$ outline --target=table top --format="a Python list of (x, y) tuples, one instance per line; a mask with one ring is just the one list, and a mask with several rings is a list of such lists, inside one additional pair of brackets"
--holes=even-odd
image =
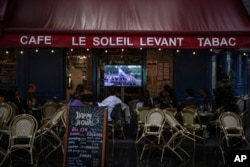
[(200, 116), (208, 117), (213, 116), (214, 113), (205, 111), (203, 112), (197, 112), (199, 113), (199, 117)]

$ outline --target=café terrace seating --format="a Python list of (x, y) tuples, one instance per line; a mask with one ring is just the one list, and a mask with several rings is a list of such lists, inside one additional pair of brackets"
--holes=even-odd
[(145, 120), (144, 129), (142, 135), (137, 141), (137, 144), (140, 140), (144, 139), (144, 143), (142, 152), (141, 153), (140, 160), (142, 159), (144, 152), (144, 151), (153, 147), (155, 147), (163, 151), (163, 148), (164, 140), (162, 132), (163, 132), (165, 123), (165, 116), (163, 111), (157, 108), (153, 108), (155, 109), (151, 109), (147, 114)]
[(207, 121), (207, 125), (210, 127), (211, 127), (215, 128), (216, 132), (216, 137), (218, 134), (218, 128), (220, 124), (219, 119), (220, 114), (224, 112), (225, 111), (225, 107), (224, 106), (220, 106), (222, 107), (219, 107), (215, 110), (213, 114)]
[(60, 104), (53, 102), (49, 101), (45, 103), (42, 107), (42, 121), (44, 122), (48, 121), (57, 110), (60, 106)]
[[(34, 165), (36, 163), (34, 157), (35, 153), (34, 144), (35, 137), (38, 126), (38, 124), (36, 120), (32, 115), (28, 114), (21, 114), (14, 117), (14, 119), (10, 122), (9, 131), (9, 144), (6, 152), (1, 152), (4, 153), (4, 157), (1, 162), (0, 167), (4, 163), (7, 158), (9, 157), (11, 166), (13, 161), (14, 160), (18, 159), (22, 161), (26, 161), (27, 159), (27, 154), (30, 155), (29, 157), (30, 164)], [(25, 151), (21, 154), (20, 155), (20, 150), (21, 150)]]
[[(2, 115), (1, 119), (6, 121), (1, 121), (4, 126), (4, 129), (1, 129), (1, 134), (6, 132), (9, 137), (9, 141), (7, 144), (7, 148), (0, 148), (0, 167), (4, 164), (12, 163), (12, 160), (23, 161), (27, 162), (27, 155), (30, 154), (29, 163), (32, 165), (36, 165), (38, 157), (46, 159), (54, 152), (59, 148), (64, 152), (63, 144), (66, 125), (66, 111), (68, 110), (66, 105), (60, 105), (61, 107), (55, 111), (51, 117), (39, 127), (36, 119), (32, 115), (28, 114), (22, 114), (15, 116), (9, 124), (8, 123), (10, 119), (12, 111), (11, 106), (6, 103), (0, 103), (0, 112)], [(25, 150), (28, 154), (24, 152), (23, 156), (20, 156), (20, 150)]]
[(186, 109), (185, 108), (181, 110), (181, 115), (184, 127), (192, 133), (194, 137), (194, 148), (196, 144), (196, 140), (195, 137), (198, 132), (202, 132), (202, 137), (201, 137), (204, 141), (204, 145), (206, 142), (206, 131), (207, 125), (202, 124), (201, 121), (200, 117), (197, 111), (197, 109), (190, 109), (192, 108)]
[(225, 154), (230, 151), (234, 149), (238, 149), (243, 146), (242, 144), (250, 145), (248, 141), (245, 136), (242, 124), (242, 121), (239, 115), (235, 113), (231, 112), (223, 112), (220, 116), (219, 118), (220, 126), (221, 131), (219, 139), (219, 146), (222, 156), (224, 165), (225, 163)]
[[(165, 151), (166, 147), (167, 148), (172, 151), (175, 155), (177, 155), (180, 160), (183, 161), (183, 158), (180, 153), (184, 153), (190, 159), (190, 155), (180, 146), (185, 139), (194, 140), (194, 134), (191, 133), (177, 121), (172, 112), (162, 110), (157, 108), (153, 108), (147, 112), (144, 125), (143, 133), (141, 137), (135, 142), (138, 143), (142, 140), (144, 141), (143, 148), (143, 149), (140, 156), (140, 160), (141, 160), (145, 151), (145, 150), (150, 149), (154, 147), (158, 148), (162, 153), (161, 156), (161, 161), (162, 163)], [(171, 134), (167, 134), (167, 131), (171, 132)], [(167, 129), (165, 128), (168, 127)]]
[(166, 148), (170, 149), (173, 153), (177, 155), (180, 160), (183, 161), (183, 159), (179, 153), (176, 151), (178, 150), (183, 153), (188, 157), (190, 158), (190, 156), (181, 146), (182, 142), (186, 139), (194, 140), (193, 138), (193, 134), (192, 134), (179, 123), (176, 119), (171, 112), (167, 111), (166, 113), (165, 111), (165, 119), (170, 128), (171, 134), (169, 138), (165, 143), (163, 147), (163, 149), (161, 157), (161, 162), (163, 159), (164, 153)]
[(41, 147), (39, 152), (38, 155), (45, 155), (46, 153), (45, 159), (46, 159), (55, 151), (60, 147), (61, 147), (63, 153), (64, 152), (63, 145), (63, 141), (65, 129), (61, 129), (61, 123), (64, 124), (64, 116), (67, 110), (67, 106), (63, 106), (57, 110), (48, 121), (43, 124), (37, 131), (36, 138), (37, 141), (40, 141), (40, 147)]
[(0, 131), (1, 129), (0, 136), (0, 141), (1, 139), (3, 134), (6, 133), (6, 132), (8, 128), (7, 126), (9, 123), (13, 114), (12, 114), (13, 112), (12, 107), (7, 103), (0, 103)]
[(139, 108), (135, 110), (136, 114), (137, 121), (138, 121), (137, 125), (137, 129), (136, 140), (137, 142), (140, 132), (143, 131), (145, 122), (145, 119), (147, 114), (150, 110), (150, 108), (148, 107), (139, 107)]
[(9, 105), (11, 104), (5, 103), (0, 103), (0, 127), (5, 127), (8, 123), (9, 122), (11, 117), (12, 117), (12, 111), (13, 111), (11, 106)]

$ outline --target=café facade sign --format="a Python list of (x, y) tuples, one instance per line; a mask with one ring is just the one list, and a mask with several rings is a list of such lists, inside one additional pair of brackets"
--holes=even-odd
[(5, 47), (65, 47), (76, 48), (80, 47), (85, 48), (196, 48), (200, 49), (213, 48), (245, 48), (250, 47), (250, 37), (246, 36), (135, 36), (98, 36), (86, 35), (88, 36), (80, 35), (50, 35), (38, 34), (34, 35), (26, 34), (6, 34), (0, 38), (0, 46)]

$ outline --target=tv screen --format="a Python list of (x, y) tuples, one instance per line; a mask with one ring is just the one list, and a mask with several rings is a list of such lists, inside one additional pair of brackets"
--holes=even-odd
[(109, 86), (128, 87), (140, 87), (142, 84), (142, 70), (141, 65), (105, 65), (104, 70), (104, 86)]

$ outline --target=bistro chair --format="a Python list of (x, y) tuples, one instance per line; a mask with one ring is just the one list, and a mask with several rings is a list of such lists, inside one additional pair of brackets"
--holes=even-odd
[(42, 122), (44, 122), (48, 121), (57, 110), (60, 106), (58, 103), (53, 102), (49, 101), (50, 102), (46, 102), (42, 107)]
[(19, 110), (16, 104), (10, 101), (8, 101), (8, 105), (9, 103), (12, 108), (12, 114), (11, 119), (15, 117), (15, 116), (19, 114)]
[(206, 128), (207, 126), (202, 124), (199, 116), (197, 112), (197, 110), (191, 109), (182, 109), (181, 111), (181, 115), (184, 127), (192, 133), (194, 137), (194, 147), (196, 143), (195, 137), (197, 132), (202, 132), (203, 134), (202, 136), (204, 140), (204, 145), (206, 142)]
[[(41, 151), (37, 154), (40, 155), (46, 151), (47, 150), (50, 152), (46, 152), (46, 154), (45, 159), (46, 159), (55, 151), (60, 147), (62, 148), (62, 152), (64, 152), (63, 146), (63, 142), (64, 134), (65, 130), (61, 130), (61, 126), (62, 128), (63, 124), (61, 121), (63, 116), (66, 112), (68, 110), (67, 107), (61, 107), (54, 113), (52, 117), (37, 130), (36, 140), (40, 141)], [(60, 123), (62, 123), (62, 126), (61, 125)], [(44, 146), (45, 144), (45, 148)]]
[(183, 159), (179, 153), (178, 154), (177, 150), (183, 153), (188, 157), (190, 158), (190, 156), (181, 146), (182, 142), (186, 139), (194, 140), (193, 135), (179, 123), (173, 115), (172, 113), (167, 111), (166, 113), (165, 111), (165, 116), (166, 124), (168, 124), (171, 128), (172, 134), (168, 140), (166, 142), (166, 137), (165, 140), (165, 144), (164, 144), (162, 153), (161, 158), (161, 162), (163, 159), (164, 153), (166, 148), (170, 149), (173, 153), (177, 155), (180, 160), (183, 161)]
[(212, 116), (208, 119), (207, 124), (207, 125), (215, 128), (216, 132), (216, 136), (218, 136), (218, 128), (220, 124), (219, 119), (220, 114), (224, 112), (225, 111), (225, 107), (224, 106), (220, 106), (222, 107), (217, 108), (214, 112)]
[[(231, 112), (223, 112), (220, 116), (219, 118), (220, 124), (221, 133), (219, 143), (221, 145), (219, 145), (221, 152), (223, 160), (224, 165), (225, 163), (225, 158), (224, 156), (226, 152), (231, 150), (234, 148), (239, 148), (239, 144), (244, 144), (250, 145), (245, 136), (243, 128), (242, 123), (240, 116), (235, 113)], [(239, 140), (234, 140), (237, 139)]]
[(0, 127), (6, 127), (9, 122), (11, 117), (12, 117), (12, 113), (13, 111), (11, 105), (7, 103), (0, 103)]
[(5, 159), (6, 154), (6, 150), (5, 150), (2, 148), (0, 148), (0, 166), (2, 166), (5, 161), (6, 157)]
[(163, 137), (162, 133), (164, 129), (165, 120), (165, 116), (164, 112), (160, 109), (156, 108), (154, 109), (152, 109), (147, 113), (145, 121), (143, 133), (141, 137), (137, 140), (137, 144), (141, 139), (144, 139), (144, 143), (142, 152), (140, 157), (140, 161), (142, 158), (145, 150), (150, 149), (153, 147), (155, 147), (163, 151), (164, 138)]
[(197, 106), (195, 105), (190, 105), (188, 106), (187, 106), (183, 108), (184, 110), (188, 109), (195, 110), (197, 109)]
[(137, 129), (136, 140), (137, 142), (139, 135), (141, 130), (142, 131), (144, 129), (145, 119), (147, 114), (150, 110), (150, 108), (148, 107), (141, 107), (137, 109), (136, 110), (136, 115), (138, 124), (137, 122)]
[(13, 114), (12, 113), (13, 111), (11, 106), (7, 103), (0, 103), (0, 140), (1, 142), (5, 142), (5, 140), (2, 140), (3, 135), (9, 135), (9, 129), (8, 131), (9, 127), (8, 126), (10, 121)]
[[(170, 113), (175, 117), (177, 114), (177, 109), (175, 108), (167, 108), (163, 109), (164, 113)], [(164, 127), (164, 129), (166, 129), (170, 131), (172, 134), (173, 131), (171, 126), (168, 125), (170, 124), (165, 124)]]
[(245, 111), (241, 112), (240, 111), (239, 115), (242, 121), (242, 124), (244, 131), (246, 127), (246, 125), (248, 114), (248, 110)]
[(10, 133), (9, 140), (9, 145), (2, 163), (8, 158), (6, 157), (10, 157), (10, 159), (14, 158), (18, 159), (22, 161), (25, 161), (27, 157), (27, 154), (21, 154), (17, 151), (22, 150), (26, 152), (30, 155), (30, 164), (33, 165), (35, 164), (34, 159), (34, 152), (35, 154), (34, 143), (35, 135), (37, 130), (38, 124), (36, 120), (32, 115), (28, 114), (21, 114), (14, 117), (14, 118), (11, 122), (9, 128)]
[(170, 113), (175, 117), (177, 114), (177, 109), (175, 108), (164, 108), (163, 111), (166, 112)]
[(108, 127), (112, 134), (112, 138), (113, 142), (114, 145), (115, 137), (115, 131), (120, 131), (122, 136), (124, 137), (122, 138), (125, 138), (123, 125), (124, 123), (125, 117), (124, 119), (125, 115), (124, 117), (124, 112), (122, 112), (121, 105), (121, 103), (117, 103), (119, 104), (116, 104), (111, 113), (111, 115), (112, 121), (108, 123)]

